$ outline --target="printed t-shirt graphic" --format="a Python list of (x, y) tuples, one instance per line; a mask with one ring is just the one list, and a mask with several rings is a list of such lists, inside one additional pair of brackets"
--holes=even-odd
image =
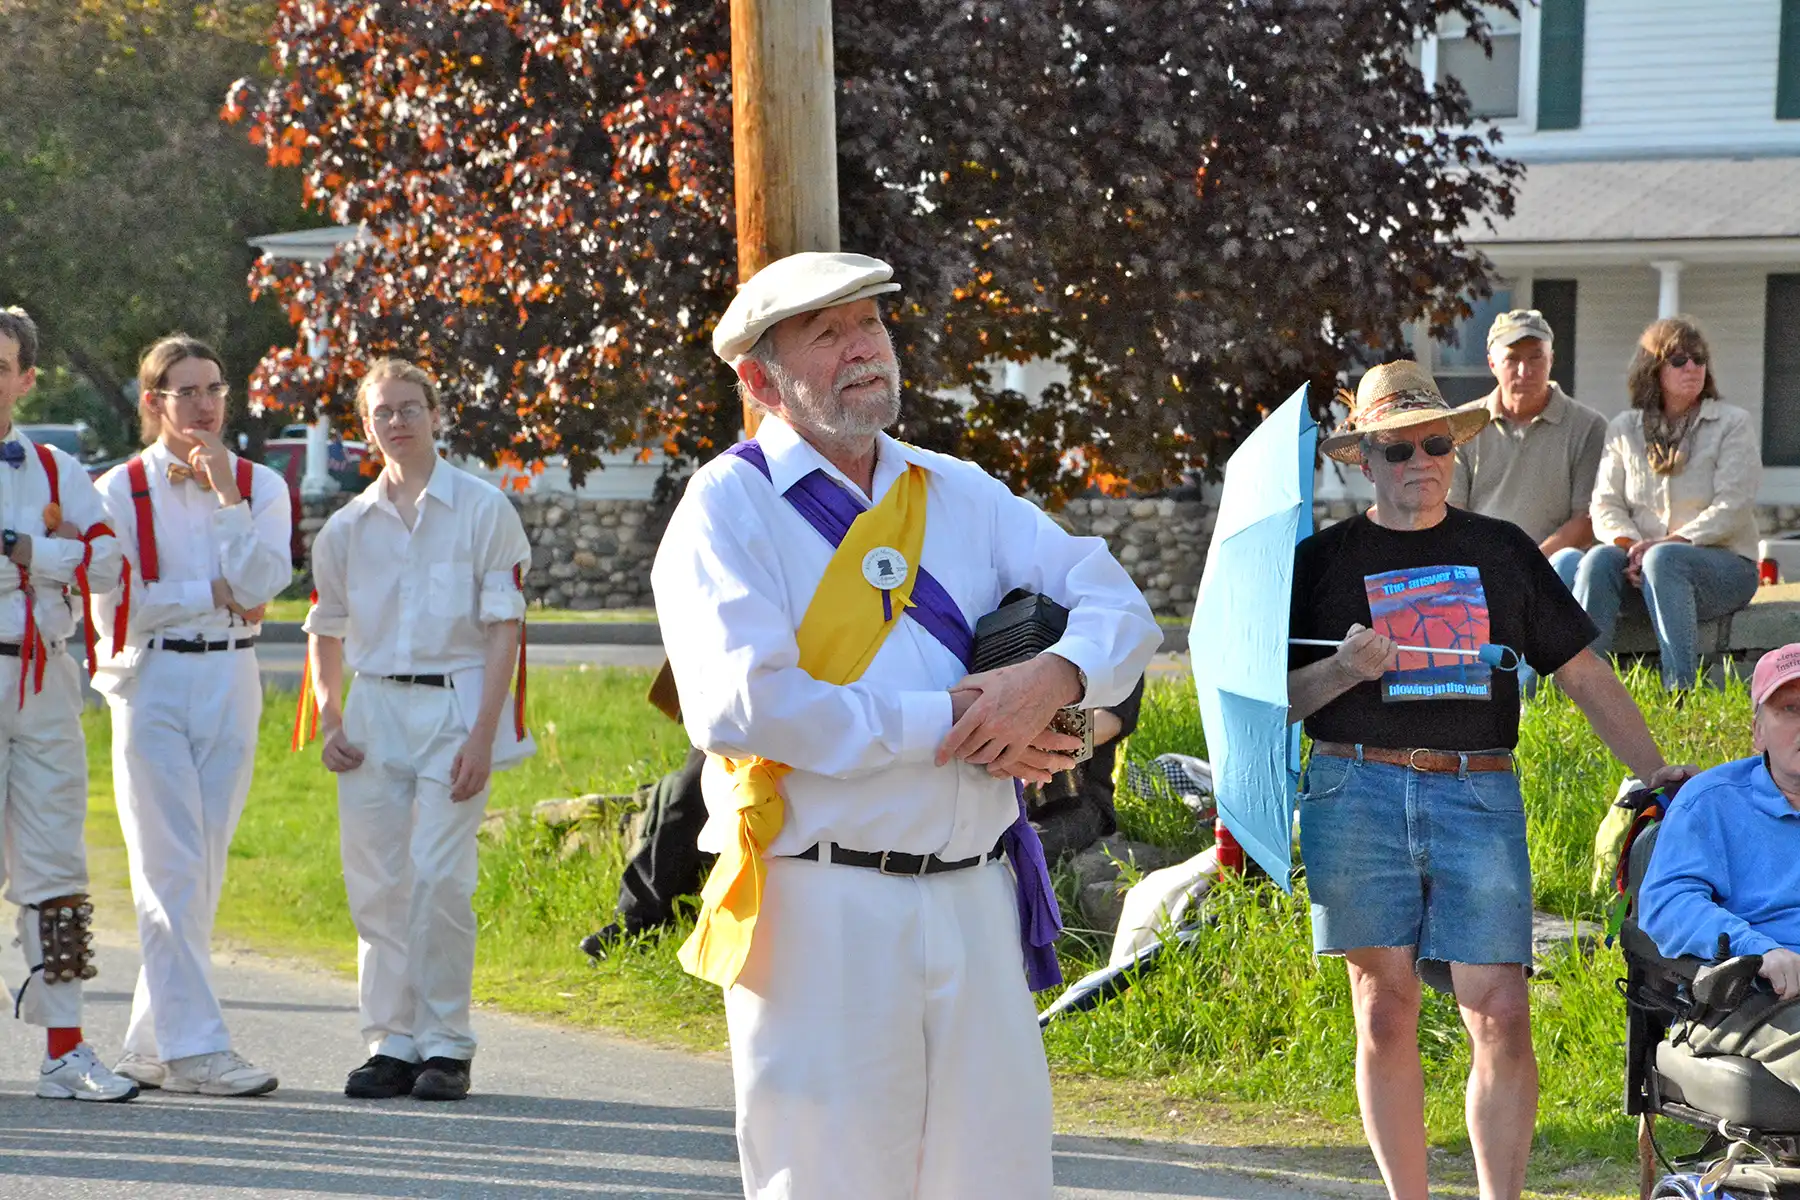
[[(1475, 651), (1490, 638), (1489, 607), (1478, 568), (1454, 565), (1403, 569), (1364, 577), (1373, 629), (1401, 645)], [(1492, 694), (1491, 668), (1472, 656), (1401, 651), (1396, 669), (1384, 674), (1381, 681), (1382, 698), (1388, 702), (1433, 699), (1491, 700)]]

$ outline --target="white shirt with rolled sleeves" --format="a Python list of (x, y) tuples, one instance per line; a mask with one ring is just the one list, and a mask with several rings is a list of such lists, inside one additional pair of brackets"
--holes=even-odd
[[(31, 440), (15, 427), (1, 442), (20, 443), (25, 457), (20, 467), (0, 466), (0, 519), (6, 528), (31, 537), (30, 586), (35, 590), (32, 615), (43, 638), (52, 645), (76, 634), (80, 597), (74, 590), (76, 573), (86, 558), (90, 591), (97, 596), (117, 586), (121, 564), (120, 539), (100, 534), (89, 543), (74, 539), (50, 537), (44, 525), (44, 512), (50, 501), (49, 485)], [(49, 447), (58, 471), (58, 490), (64, 519), (85, 533), (99, 523), (118, 531), (94, 486), (79, 463), (60, 449)], [(10, 562), (0, 561), (0, 642), (19, 643), (26, 627), (26, 599), (19, 570)]]
[(250, 503), (222, 506), (217, 495), (191, 480), (171, 484), (167, 469), (179, 461), (159, 442), (143, 451), (152, 504), (158, 580), (145, 581), (140, 563), (137, 519), (127, 464), (115, 465), (97, 483), (111, 524), (130, 564), (130, 610), (125, 649), (118, 657), (111, 654), (119, 594), (96, 606), (102, 674), (129, 675), (147, 642), (156, 637), (214, 640), (254, 635), (261, 627), (214, 603), (212, 580), (224, 579), (239, 607), (254, 608), (274, 598), (292, 582), (292, 506), (286, 479), (268, 467), (253, 463)]
[[(869, 499), (782, 421), (770, 417), (757, 432), (774, 484), (749, 463), (726, 455), (704, 466), (690, 481), (659, 549), (652, 576), (660, 628), (679, 689), (684, 720), (695, 746), (722, 757), (761, 755), (794, 768), (782, 781), (787, 817), (768, 854), (792, 855), (820, 842), (963, 859), (987, 852), (1018, 814), (1013, 784), (966, 763), (935, 766), (935, 752), (952, 725), (948, 690), (967, 674), (962, 663), (915, 620), (901, 620), (859, 680), (844, 687), (822, 683), (800, 670), (795, 633), (834, 551), (781, 494), (816, 468), (868, 505)], [(1099, 708), (1124, 701), (1160, 644), (1161, 634), (1140, 592), (1100, 538), (1075, 538), (976, 466), (880, 436), (873, 482), (877, 502), (913, 462), (929, 474), (923, 565), (947, 590), (972, 626), (1015, 587), (1043, 593), (1072, 610), (1066, 634), (1052, 650), (1085, 671), (1089, 686), (1081, 705)], [(733, 834), (730, 779), (711, 762), (702, 781), (711, 814), (699, 844), (715, 851)]]
[[(330, 518), (312, 543), (312, 564), (318, 597), (304, 624), (308, 633), (343, 639), (345, 664), (356, 673), (380, 675), (449, 674), (469, 725), (479, 710), (486, 646), (484, 628), (501, 621), (523, 621), (527, 606), (518, 578), (530, 564), (531, 549), (516, 509), (497, 488), (439, 459), (418, 502), (416, 523), (410, 530), (389, 497), (386, 477), (377, 480)], [(518, 742), (511, 719), (501, 720), (494, 764), (501, 767), (529, 752), (530, 738)]]

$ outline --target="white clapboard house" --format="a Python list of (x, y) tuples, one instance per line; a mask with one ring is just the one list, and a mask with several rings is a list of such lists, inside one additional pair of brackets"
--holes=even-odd
[(1495, 16), (1500, 32), (1491, 60), (1450, 27), (1418, 49), (1427, 77), (1461, 79), (1481, 113), (1504, 131), (1503, 152), (1528, 164), (1514, 215), (1466, 234), (1493, 261), (1502, 281), (1495, 295), (1481, 303), (1456, 346), (1414, 341), (1454, 401), (1475, 399), (1493, 387), (1485, 362), (1485, 332), (1495, 313), (1513, 306), (1542, 309), (1556, 333), (1556, 379), (1577, 398), (1610, 416), (1627, 406), (1624, 373), (1639, 334), (1656, 317), (1681, 312), (1695, 317), (1709, 337), (1721, 397), (1748, 410), (1760, 425), (1765, 465), (1762, 504), (1800, 504), (1800, 0), (1538, 0), (1516, 18)]

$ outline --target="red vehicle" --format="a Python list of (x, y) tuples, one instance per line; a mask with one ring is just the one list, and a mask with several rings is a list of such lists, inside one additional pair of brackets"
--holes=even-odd
[[(262, 463), (283, 476), (288, 485), (295, 520), (292, 545), (292, 561), (298, 567), (305, 563), (305, 544), (298, 524), (302, 512), (300, 488), (306, 462), (306, 439), (285, 437), (266, 441)], [(364, 474), (362, 467), (368, 456), (367, 446), (359, 441), (332, 441), (330, 475), (347, 494), (356, 494), (369, 484), (374, 476)]]

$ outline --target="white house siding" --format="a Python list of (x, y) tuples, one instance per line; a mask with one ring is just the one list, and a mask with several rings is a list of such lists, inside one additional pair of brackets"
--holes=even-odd
[[(1774, 119), (1780, 0), (1586, 0), (1581, 128), (1538, 132), (1526, 122), (1506, 122), (1503, 151), (1526, 161), (1571, 158), (1665, 157), (1800, 151), (1800, 122)], [(1527, 70), (1523, 84), (1535, 88), (1535, 71)]]

